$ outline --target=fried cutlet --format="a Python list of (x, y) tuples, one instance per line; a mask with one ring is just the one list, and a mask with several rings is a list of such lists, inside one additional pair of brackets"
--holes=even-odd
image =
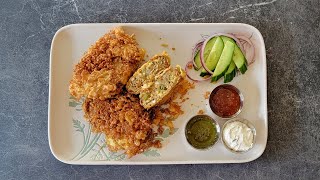
[(131, 93), (135, 94), (139, 94), (142, 90), (142, 88), (146, 88), (153, 83), (155, 76), (161, 71), (170, 67), (170, 60), (171, 62), (169, 55), (165, 52), (161, 53), (163, 54), (157, 55), (153, 57), (139, 68), (133, 75), (129, 80), (126, 86), (127, 90)]
[(75, 66), (69, 88), (71, 95), (78, 99), (84, 96), (89, 98), (102, 100), (113, 96), (120, 93), (122, 88), (127, 82), (130, 77), (135, 71), (143, 60), (145, 52), (143, 49), (139, 48), (134, 36), (126, 34), (122, 28), (115, 28), (99, 39), (96, 43), (92, 45), (82, 58), (79, 63)]
[(106, 143), (111, 151), (125, 150), (128, 157), (130, 157), (142, 152), (150, 147), (161, 147), (160, 141), (154, 139), (156, 133), (153, 132), (152, 127), (152, 120), (153, 112), (145, 109), (140, 105), (138, 96), (123, 92), (114, 97), (104, 100), (94, 99), (86, 99), (83, 105), (83, 109), (85, 113), (85, 116), (92, 126), (95, 132), (103, 132), (106, 136)]
[(181, 69), (181, 67), (177, 65), (175, 68), (170, 67), (162, 71), (155, 77), (155, 81), (154, 82), (149, 88), (145, 89), (141, 92), (139, 96), (140, 98), (140, 103), (144, 108), (149, 109), (155, 106), (161, 105), (169, 100), (173, 94), (175, 89), (185, 76), (185, 72)]

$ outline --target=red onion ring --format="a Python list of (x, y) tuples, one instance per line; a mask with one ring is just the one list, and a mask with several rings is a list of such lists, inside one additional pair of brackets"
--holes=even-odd
[(197, 51), (200, 50), (201, 46), (202, 47), (204, 41), (201, 41), (197, 43), (193, 49), (192, 56), (194, 57)]
[(210, 79), (211, 79), (212, 76), (210, 76), (206, 78), (196, 79), (194, 78), (190, 75), (190, 71), (189, 66), (193, 65), (193, 61), (194, 60), (190, 61), (186, 64), (185, 69), (186, 74), (189, 79), (196, 82), (206, 81)]

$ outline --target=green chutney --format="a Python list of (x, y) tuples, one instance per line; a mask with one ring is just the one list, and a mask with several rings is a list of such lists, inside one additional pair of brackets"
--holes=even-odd
[(215, 143), (218, 139), (218, 135), (216, 125), (212, 118), (206, 115), (197, 115), (192, 118), (187, 124), (185, 133), (188, 143), (197, 149), (206, 149), (210, 147), (215, 144)]

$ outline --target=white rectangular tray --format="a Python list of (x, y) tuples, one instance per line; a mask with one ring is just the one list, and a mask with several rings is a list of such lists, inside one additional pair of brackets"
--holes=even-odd
[[(186, 164), (209, 163), (240, 163), (252, 161), (261, 156), (266, 147), (268, 130), (267, 121), (267, 95), (266, 72), (266, 56), (264, 40), (259, 31), (255, 28), (246, 24), (160, 24), (75, 24), (66, 26), (57, 31), (52, 41), (50, 61), (49, 105), (48, 110), (48, 132), (50, 148), (54, 156), (62, 162), (70, 164)], [(89, 125), (83, 116), (80, 104), (70, 97), (68, 87), (74, 65), (78, 62), (83, 54), (96, 40), (115, 26), (122, 26), (128, 34), (134, 33), (140, 46), (145, 49), (149, 57), (165, 50), (171, 55), (173, 65), (178, 64), (183, 67), (191, 57), (192, 49), (195, 43), (207, 36), (218, 32), (239, 34), (250, 37), (255, 47), (255, 63), (249, 67), (246, 74), (235, 77), (231, 84), (235, 85), (244, 94), (244, 109), (238, 117), (244, 118), (252, 122), (257, 132), (256, 143), (252, 150), (243, 154), (234, 154), (226, 149), (220, 141), (211, 149), (207, 151), (197, 151), (189, 147), (184, 137), (183, 130), (187, 121), (201, 109), (216, 119), (221, 127), (225, 121), (213, 115), (208, 105), (208, 101), (204, 97), (204, 93), (211, 90), (222, 83), (222, 80), (214, 84), (207, 82), (196, 83), (196, 88), (189, 91), (188, 95), (190, 99), (183, 104), (182, 108), (185, 113), (178, 118), (174, 123), (177, 130), (173, 135), (162, 134), (163, 144), (162, 149), (153, 149), (129, 159), (125, 158), (124, 153), (110, 153), (104, 145), (104, 135), (91, 133)], [(168, 47), (160, 46), (167, 43)]]

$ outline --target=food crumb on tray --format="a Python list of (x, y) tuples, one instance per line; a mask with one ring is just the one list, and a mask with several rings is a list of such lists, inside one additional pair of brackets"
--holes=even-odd
[(189, 98), (185, 98), (181, 100), (181, 103), (186, 102), (184, 101), (191, 99)]
[(168, 47), (169, 45), (165, 43), (162, 43), (161, 46), (164, 47)]
[(187, 68), (190, 69), (194, 68), (193, 67), (193, 65), (191, 64), (187, 64)]
[(204, 110), (200, 109), (202, 110), (199, 110), (197, 114), (199, 115), (203, 115), (204, 114)]
[(205, 100), (206, 99), (209, 99), (210, 93), (209, 91), (206, 91), (204, 95)]

